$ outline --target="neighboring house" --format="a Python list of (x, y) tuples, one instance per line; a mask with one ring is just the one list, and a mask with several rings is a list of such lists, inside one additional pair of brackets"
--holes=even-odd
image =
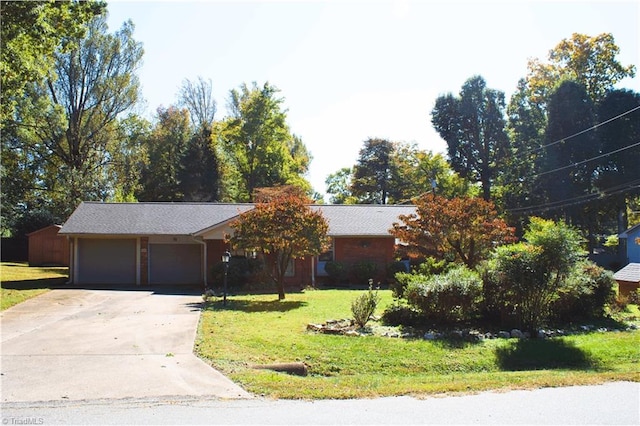
[(30, 266), (54, 265), (59, 266), (69, 266), (69, 243), (68, 238), (58, 235), (61, 225), (51, 225), (27, 234), (28, 240), (28, 260)]
[(640, 287), (640, 263), (630, 263), (614, 274), (614, 279), (618, 282), (619, 288), (619, 295), (627, 297), (633, 292)]
[[(59, 233), (70, 240), (70, 281), (77, 284), (126, 284), (145, 285), (168, 284), (196, 284), (209, 285), (212, 266), (218, 264), (224, 251), (229, 250), (235, 255), (244, 255), (236, 252), (224, 242), (224, 236), (231, 233), (230, 223), (242, 213), (253, 208), (253, 204), (187, 203), (104, 203), (82, 202), (68, 219)], [(376, 264), (380, 273), (376, 279), (383, 278), (387, 265), (394, 260), (395, 238), (388, 232), (400, 215), (414, 213), (416, 207), (404, 205), (311, 205), (312, 210), (320, 210), (329, 223), (329, 235), (332, 240), (331, 250), (321, 256), (296, 260), (290, 269), (287, 279), (287, 285), (300, 285), (315, 284), (316, 278), (324, 275), (324, 264), (330, 260), (351, 263), (365, 260)]]
[(624, 258), (624, 264), (629, 263), (640, 263), (640, 224), (637, 224), (624, 232), (618, 235), (621, 245), (626, 248)]

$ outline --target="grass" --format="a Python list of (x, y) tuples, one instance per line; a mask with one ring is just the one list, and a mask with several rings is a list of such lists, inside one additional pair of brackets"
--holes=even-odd
[(51, 287), (63, 284), (68, 279), (68, 268), (64, 267), (29, 267), (27, 263), (15, 262), (2, 262), (0, 265), (0, 279), (1, 283), (0, 302), (0, 309), (4, 310), (19, 303), (48, 291)]
[[(278, 302), (275, 295), (251, 295), (230, 297), (226, 308), (218, 301), (206, 305), (201, 317), (196, 346), (196, 353), (250, 392), (274, 398), (312, 399), (333, 398), (353, 398), (428, 394), (600, 383), (613, 380), (627, 380), (640, 381), (640, 332), (589, 333), (545, 340), (494, 339), (471, 343), (366, 336), (356, 337), (315, 334), (306, 331), (307, 323), (321, 323), (329, 319), (349, 318), (351, 301), (361, 292), (352, 290), (323, 290), (289, 294), (285, 301)], [(302, 362), (308, 365), (309, 375), (304, 377), (251, 368), (255, 364)], [(390, 291), (380, 291), (382, 298), (377, 314), (381, 313), (391, 301)]]

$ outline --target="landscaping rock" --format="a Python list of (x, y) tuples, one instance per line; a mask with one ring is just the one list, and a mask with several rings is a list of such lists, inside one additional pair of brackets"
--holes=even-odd
[(498, 333), (498, 337), (503, 338), (509, 339), (511, 337), (511, 333), (507, 331), (499, 331)]

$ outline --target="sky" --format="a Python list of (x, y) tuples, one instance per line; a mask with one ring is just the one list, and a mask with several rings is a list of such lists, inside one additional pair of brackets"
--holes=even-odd
[[(138, 1), (108, 1), (110, 31), (115, 31), (128, 19), (135, 24), (134, 38), (143, 44), (145, 52), (139, 75), (145, 104), (139, 112), (152, 120), (158, 106), (167, 107), (177, 102), (177, 93), (184, 79), (195, 81), (198, 77), (211, 80), (217, 105), (216, 119), (224, 119), (230, 90), (255, 82), (260, 86), (267, 82), (279, 88), (291, 132), (301, 137), (313, 158), (307, 178), (319, 193), (325, 193), (328, 174), (356, 164), (360, 150), (367, 138), (381, 138), (396, 142), (416, 143), (420, 149), (446, 153), (446, 144), (431, 126), (430, 113), (437, 97), (449, 93), (458, 94), (464, 82), (473, 75), (482, 75), (489, 88), (504, 91), (507, 101), (527, 71), (527, 61), (532, 58), (546, 60), (548, 51), (575, 32), (593, 36), (603, 33), (612, 33), (620, 50), (618, 60), (624, 65), (640, 65), (640, 1), (464, 1), (460, 0), (290, 1)], [(640, 75), (620, 82), (617, 86), (640, 92)]]

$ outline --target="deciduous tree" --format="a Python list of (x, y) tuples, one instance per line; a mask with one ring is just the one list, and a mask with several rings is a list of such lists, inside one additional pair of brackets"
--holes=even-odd
[(400, 223), (394, 223), (390, 232), (405, 245), (403, 250), (412, 258), (430, 257), (463, 263), (472, 268), (485, 258), (495, 246), (514, 241), (514, 229), (507, 226), (506, 222), (499, 218), (492, 202), (475, 197), (462, 197), (450, 199), (431, 194), (426, 194), (414, 200), (417, 213), (400, 216)]
[(217, 109), (217, 105), (213, 95), (212, 81), (203, 79), (199, 76), (196, 82), (186, 79), (182, 83), (179, 93), (179, 105), (189, 111), (192, 124), (195, 132), (205, 129), (210, 129), (214, 120)]
[(121, 29), (113, 34), (108, 33), (105, 17), (99, 16), (92, 20), (84, 38), (70, 42), (70, 49), (55, 52), (54, 72), (47, 81), (31, 83), (25, 86), (25, 96), (17, 102), (15, 141), (35, 172), (36, 180), (29, 182), (32, 188), (43, 191), (42, 195), (56, 216), (67, 216), (79, 202), (85, 200), (106, 200), (114, 190), (109, 176), (113, 158), (118, 147), (118, 136), (119, 116), (136, 104), (139, 96), (139, 84), (135, 73), (142, 57), (142, 46), (133, 39), (133, 24), (125, 23)]
[(190, 130), (189, 115), (187, 110), (173, 107), (166, 108), (160, 107), (157, 111), (157, 120), (147, 140), (148, 163), (142, 172), (142, 188), (137, 198), (142, 201), (182, 201), (184, 197), (180, 183), (180, 166), (188, 146), (191, 135)]
[(286, 270), (291, 262), (296, 259), (317, 255), (325, 250), (329, 241), (327, 236), (328, 224), (320, 211), (313, 211), (307, 204), (308, 200), (301, 197), (286, 194), (273, 198), (266, 202), (257, 203), (253, 209), (241, 214), (239, 218), (231, 224), (233, 235), (230, 239), (231, 245), (235, 248), (262, 253), (272, 274), (272, 278), (277, 285), (279, 301), (285, 298), (284, 282)]
[(2, 89), (0, 93), (1, 102), (0, 121), (0, 129), (14, 119), (13, 115), (16, 102), (24, 95), (23, 91), (26, 85), (42, 81), (54, 72), (54, 52), (76, 48), (76, 42), (85, 36), (87, 24), (95, 17), (105, 12), (106, 2), (98, 1), (3, 1), (0, 10), (1, 29), (0, 36), (2, 43), (0, 67), (1, 85)]
[(254, 82), (251, 87), (244, 84), (238, 89), (231, 90), (228, 106), (229, 116), (214, 126), (214, 137), (224, 156), (223, 160), (228, 163), (223, 175), (225, 198), (230, 198), (236, 201), (250, 201), (254, 188), (286, 184), (303, 185), (305, 190), (310, 190), (310, 186), (300, 174), (308, 160), (303, 159), (306, 150), (301, 149), (301, 141), (292, 135), (286, 122), (286, 112), (282, 108), (283, 99), (276, 96), (280, 90), (268, 83), (259, 88)]
[(575, 32), (569, 39), (563, 39), (559, 44), (549, 51), (548, 62), (543, 62), (538, 59), (530, 59), (528, 66), (527, 82), (530, 87), (532, 100), (537, 103), (543, 103), (547, 101), (559, 82), (568, 79), (575, 81), (583, 86), (593, 102), (599, 102), (616, 83), (625, 78), (635, 76), (635, 65), (623, 66), (616, 58), (620, 51), (611, 33), (603, 33), (593, 37)]

